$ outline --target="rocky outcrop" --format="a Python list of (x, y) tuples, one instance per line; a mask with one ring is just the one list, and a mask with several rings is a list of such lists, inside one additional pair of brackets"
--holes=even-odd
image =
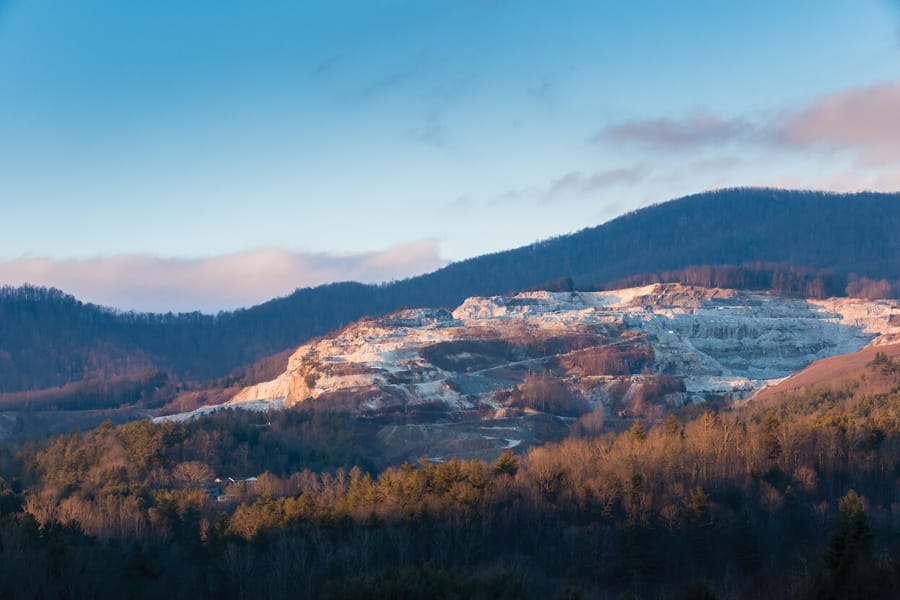
[(824, 357), (845, 353), (900, 336), (900, 304), (895, 301), (867, 301), (852, 299), (807, 300), (783, 298), (766, 294), (662, 284), (605, 292), (531, 292), (508, 296), (470, 298), (452, 311), (440, 309), (410, 309), (383, 318), (362, 320), (328, 337), (301, 346), (290, 358), (287, 370), (276, 379), (243, 389), (228, 405), (271, 401), (288, 407), (312, 398), (354, 395), (366, 406), (376, 408), (392, 403), (407, 405), (441, 403), (450, 409), (491, 405), (494, 391), (514, 387), (528, 372), (553, 371), (579, 388), (590, 402), (603, 397), (602, 386), (610, 387), (610, 377), (578, 382), (579, 372), (558, 370), (566, 355), (589, 346), (617, 346), (639, 343), (652, 348), (651, 372), (670, 374), (684, 382), (687, 398), (698, 400), (710, 394), (745, 395), (770, 382), (783, 378)]

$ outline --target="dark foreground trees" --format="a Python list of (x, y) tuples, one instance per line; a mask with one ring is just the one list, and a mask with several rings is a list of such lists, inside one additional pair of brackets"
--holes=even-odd
[[(354, 445), (353, 420), (338, 414), (287, 412), (269, 416), (233, 415), (178, 425), (128, 424), (60, 438), (20, 451), (0, 489), (0, 596), (27, 597), (131, 597), (577, 597), (639, 597), (894, 598), (899, 585), (896, 487), (900, 473), (900, 376), (892, 360), (880, 356), (862, 379), (802, 393), (769, 405), (717, 412), (692, 409), (664, 420), (534, 448), (521, 457), (507, 451), (493, 463), (452, 459), (380, 468), (338, 447)], [(239, 475), (259, 475), (255, 481), (209, 482), (210, 473)]]

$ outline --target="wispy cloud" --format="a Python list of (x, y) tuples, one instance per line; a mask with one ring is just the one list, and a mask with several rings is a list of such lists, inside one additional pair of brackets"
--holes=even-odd
[(856, 152), (862, 163), (868, 166), (878, 166), (900, 163), (900, 82), (892, 82), (878, 85), (852, 88), (825, 96), (803, 111), (785, 114), (771, 126), (771, 140), (789, 147), (802, 148), (819, 148), (829, 150), (848, 150)]
[(734, 140), (751, 133), (753, 128), (749, 123), (741, 119), (727, 119), (705, 112), (697, 112), (675, 119), (666, 117), (641, 120), (634, 120), (610, 125), (594, 135), (591, 140), (596, 143), (614, 142), (639, 144), (660, 150), (675, 151), (690, 147), (696, 147), (720, 144)]
[(552, 181), (544, 193), (544, 200), (549, 201), (561, 195), (571, 193), (587, 193), (619, 185), (634, 185), (646, 179), (650, 173), (650, 169), (645, 165), (641, 164), (608, 170), (603, 170), (590, 173), (585, 173), (579, 170), (571, 171)]
[(446, 135), (442, 112), (439, 107), (432, 107), (427, 113), (422, 122), (411, 131), (412, 137), (418, 141), (426, 145), (441, 149), (445, 149), (447, 145), (445, 135)]
[(544, 106), (553, 106), (556, 102), (556, 95), (557, 93), (556, 86), (550, 78), (543, 77), (527, 88), (527, 95), (537, 103)]
[(741, 159), (735, 156), (716, 156), (718, 157), (706, 158), (697, 160), (691, 163), (690, 167), (693, 171), (702, 173), (705, 172), (719, 172), (735, 168), (741, 164)]
[(0, 262), (0, 284), (19, 285), (24, 283), (57, 287), (83, 300), (121, 309), (158, 312), (199, 310), (210, 312), (248, 306), (290, 293), (296, 288), (336, 281), (382, 282), (431, 271), (447, 263), (441, 258), (436, 240), (424, 240), (375, 252), (343, 255), (298, 253), (276, 248), (262, 249), (208, 258), (177, 259), (131, 254), (92, 259), (59, 261), (44, 257), (24, 258)]
[(652, 173), (652, 169), (646, 164), (638, 164), (630, 166), (589, 172), (579, 170), (573, 170), (553, 179), (548, 184), (527, 186), (505, 190), (493, 199), (495, 203), (506, 204), (526, 202), (539, 202), (548, 203), (556, 201), (568, 196), (584, 195), (600, 190), (617, 186), (632, 186), (648, 179)]
[(358, 96), (363, 99), (369, 100), (382, 95), (394, 93), (401, 89), (421, 83), (422, 76), (427, 72), (428, 68), (433, 62), (434, 58), (426, 47), (403, 57), (398, 63), (386, 68), (369, 79), (358, 92)]
[(343, 58), (340, 54), (330, 56), (320, 61), (315, 67), (312, 72), (313, 77), (323, 77), (328, 75), (333, 72), (333, 71)]

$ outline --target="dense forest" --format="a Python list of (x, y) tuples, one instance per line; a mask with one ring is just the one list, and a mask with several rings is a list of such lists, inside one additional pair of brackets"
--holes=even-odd
[(511, 250), (454, 263), (431, 274), (379, 285), (340, 283), (305, 289), (251, 308), (216, 315), (124, 313), (80, 302), (57, 290), (29, 287), (0, 289), (0, 392), (14, 392), (62, 386), (77, 381), (98, 382), (114, 375), (146, 382), (154, 370), (164, 372), (174, 381), (198, 381), (228, 376), (240, 378), (234, 371), (365, 316), (380, 316), (404, 306), (455, 306), (468, 296), (506, 293), (531, 288), (595, 290), (608, 288), (613, 281), (621, 284), (669, 280), (719, 285), (725, 283), (800, 295), (852, 294), (867, 297), (897, 296), (900, 277), (900, 195), (868, 193), (848, 195), (749, 188), (718, 191), (686, 197), (633, 212), (596, 227)]
[(773, 400), (742, 406), (690, 406), (655, 420), (575, 428), (570, 438), (516, 455), (509, 449), (492, 462), (450, 460), (383, 464), (362, 420), (319, 409), (262, 414), (238, 413), (162, 425), (143, 421), (54, 438), (0, 453), (0, 597), (236, 597), (413, 598), (492, 597), (831, 598), (893, 598), (900, 587), (897, 487), (900, 476), (900, 362), (879, 353), (862, 374)]

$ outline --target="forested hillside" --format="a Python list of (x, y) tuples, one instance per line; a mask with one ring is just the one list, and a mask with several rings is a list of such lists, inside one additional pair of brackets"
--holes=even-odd
[(160, 426), (144, 421), (46, 440), (0, 456), (4, 476), (0, 484), (0, 596), (75, 597), (287, 597), (301, 592), (311, 597), (351, 598), (438, 597), (608, 597), (893, 598), (900, 582), (895, 486), (900, 468), (900, 362), (879, 353), (857, 376), (797, 391), (777, 401), (738, 408), (690, 407), (661, 420), (601, 425), (519, 456), (508, 451), (492, 462), (451, 460), (391, 466), (380, 461), (378, 440), (365, 437), (365, 424), (342, 413), (291, 410), (273, 414), (237, 413)]
[(153, 314), (122, 312), (84, 303), (55, 289), (27, 287), (0, 289), (0, 392), (46, 388), (84, 379), (99, 380), (115, 375), (142, 376), (150, 369), (170, 372), (176, 379), (203, 380), (225, 375), (241, 365), (246, 365), (315, 336), (323, 334), (368, 312), (387, 312), (390, 305), (376, 301), (378, 288), (354, 283), (339, 283), (312, 289), (299, 290), (289, 297), (245, 310), (209, 315), (199, 313), (179, 314)]
[[(536, 287), (602, 289), (617, 281), (733, 282), (755, 288), (821, 296), (848, 292), (869, 297), (896, 294), (900, 271), (900, 195), (867, 193), (847, 195), (763, 189), (733, 189), (690, 196), (627, 214), (601, 226), (511, 250), (454, 263), (434, 273), (382, 285), (339, 283), (304, 289), (254, 307), (213, 316), (199, 314), (161, 315), (122, 313), (82, 303), (58, 291), (33, 288), (0, 289), (0, 392), (38, 389), (118, 375), (146, 381), (148, 370), (165, 371), (175, 380), (220, 378), (237, 368), (326, 333), (361, 317), (385, 314), (403, 306), (455, 306), (468, 296), (498, 294)], [(690, 266), (724, 266), (731, 268), (701, 273)]]

